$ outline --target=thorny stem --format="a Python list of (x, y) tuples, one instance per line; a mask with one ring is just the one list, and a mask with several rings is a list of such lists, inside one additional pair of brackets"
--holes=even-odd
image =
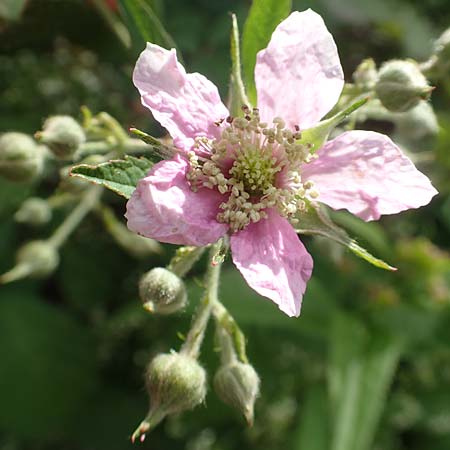
[(206, 328), (209, 319), (214, 305), (218, 302), (218, 288), (220, 271), (222, 264), (221, 262), (214, 264), (212, 262), (216, 254), (221, 247), (221, 242), (219, 241), (210, 247), (210, 260), (205, 280), (206, 290), (202, 301), (199, 303), (193, 323), (184, 343), (180, 350), (180, 354), (185, 354), (195, 359), (198, 357)]
[(79, 203), (71, 213), (67, 216), (63, 222), (55, 231), (53, 235), (49, 238), (47, 242), (56, 248), (60, 247), (83, 219), (86, 215), (96, 204), (101, 194), (102, 190), (101, 186), (93, 186), (86, 192)]

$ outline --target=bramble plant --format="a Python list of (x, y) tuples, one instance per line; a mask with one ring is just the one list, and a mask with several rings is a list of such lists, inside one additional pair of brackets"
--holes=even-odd
[[(208, 263), (203, 285), (204, 294), (196, 306), (191, 325), (179, 350), (159, 354), (149, 361), (145, 378), (150, 400), (149, 412), (130, 439), (143, 441), (148, 432), (169, 415), (192, 409), (205, 401), (209, 377), (219, 398), (243, 415), (249, 425), (253, 423), (255, 402), (260, 393), (260, 376), (247, 358), (245, 334), (220, 298), (220, 270), (228, 254), (250, 288), (275, 303), (283, 315), (300, 316), (302, 299), (313, 271), (313, 259), (297, 235), (313, 235), (336, 242), (378, 268), (396, 272), (396, 268), (371, 254), (333, 220), (332, 210), (345, 210), (367, 222), (428, 204), (437, 192), (427, 177), (417, 169), (406, 153), (385, 134), (361, 129), (368, 119), (381, 119), (393, 124), (400, 135), (412, 132), (425, 134), (438, 130), (430, 99), (433, 81), (448, 76), (448, 30), (436, 41), (433, 53), (426, 62), (398, 59), (384, 62), (378, 69), (372, 59), (363, 60), (353, 74), (353, 82), (345, 82), (336, 45), (321, 16), (311, 10), (290, 12), (290, 2), (281, 2), (265, 29), (259, 28), (260, 15), (269, 14), (268, 2), (255, 0), (245, 23), (242, 48), (236, 17), (231, 15), (231, 68), (228, 99), (224, 104), (215, 85), (200, 73), (188, 73), (179, 61), (176, 49), (148, 43), (136, 62), (132, 78), (144, 104), (172, 138), (157, 138), (134, 128), (127, 131), (107, 112), (95, 113), (83, 106), (81, 123), (69, 116), (59, 115), (48, 118), (34, 137), (11, 131), (0, 136), (0, 176), (17, 183), (46, 178), (52, 162), (60, 162), (60, 186), (50, 198), (29, 197), (15, 213), (16, 221), (38, 227), (50, 222), (54, 210), (70, 204), (73, 208), (50, 237), (29, 241), (18, 250), (16, 265), (0, 277), (1, 284), (28, 277), (47, 278), (58, 266), (60, 248), (89, 213), (95, 213), (118, 244), (138, 259), (164, 251), (160, 243), (180, 245), (167, 267), (154, 267), (142, 275), (137, 289), (146, 312), (167, 315), (184, 310), (189, 299), (183, 279), (206, 252)], [(210, 378), (199, 359), (207, 325), (214, 319), (216, 343), (220, 353), (220, 367)], [(102, 194), (108, 189), (127, 199), (126, 210), (127, 228), (117, 217)]]

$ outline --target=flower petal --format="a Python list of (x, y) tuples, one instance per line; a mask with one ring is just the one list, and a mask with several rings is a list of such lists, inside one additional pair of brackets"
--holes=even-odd
[(335, 105), (343, 88), (344, 78), (336, 46), (332, 36), (328, 31), (320, 15), (309, 9), (303, 12), (294, 12), (275, 29), (267, 48), (258, 53), (255, 71), (255, 78), (258, 96), (258, 103), (263, 121), (270, 121), (277, 116), (282, 117), (290, 127), (298, 125), (303, 129), (314, 125)]
[(296, 316), (300, 315), (301, 300), (306, 288), (306, 284), (312, 274), (313, 260), (299, 239), (289, 222), (273, 210), (267, 210), (268, 218), (252, 224), (243, 230), (231, 235), (231, 247), (233, 261), (251, 288), (260, 294), (273, 300), (283, 312), (290, 316)]
[(215, 122), (228, 116), (228, 111), (221, 100), (216, 86), (202, 75), (197, 73), (187, 74), (182, 65), (178, 62), (175, 49), (168, 50), (147, 42), (147, 48), (139, 55), (133, 74), (133, 81), (140, 93), (142, 104), (151, 110), (154, 116), (169, 132), (174, 140), (175, 145), (185, 150), (190, 150), (196, 136), (218, 137), (219, 129)]
[(136, 189), (127, 204), (127, 210), (128, 228), (138, 234), (164, 242), (176, 244), (202, 246), (216, 241), (227, 232), (228, 226), (217, 222), (216, 217), (223, 198), (218, 192), (205, 188), (195, 192), (191, 190), (185, 177), (189, 164), (182, 156), (178, 155), (173, 159), (162, 161), (156, 164), (145, 178), (140, 180)]
[(381, 215), (397, 213), (401, 211), (426, 205), (437, 192), (427, 177), (416, 169), (411, 161), (387, 136), (374, 132), (357, 130), (344, 133), (326, 144), (318, 153), (318, 159), (304, 166), (303, 175), (304, 180), (308, 179), (314, 182), (319, 194), (319, 200), (335, 209), (346, 209), (366, 221), (379, 219)]

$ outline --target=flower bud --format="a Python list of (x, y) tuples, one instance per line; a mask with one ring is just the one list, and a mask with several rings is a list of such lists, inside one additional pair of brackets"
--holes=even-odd
[(50, 274), (55, 270), (59, 263), (59, 255), (56, 248), (46, 241), (31, 241), (22, 246), (18, 251), (16, 255), (16, 259), (17, 263), (15, 267), (8, 272), (0, 276), (0, 283), (6, 283), (27, 277), (38, 278), (43, 278)]
[(11, 181), (22, 182), (27, 182), (33, 180), (42, 171), (43, 163), (43, 155), (41, 150), (32, 138), (26, 134), (14, 132), (6, 132), (0, 138), (0, 175)]
[(48, 146), (55, 156), (61, 159), (68, 159), (72, 158), (77, 149), (84, 143), (86, 139), (85, 134), (83, 129), (76, 120), (69, 116), (54, 116), (47, 119), (43, 126), (43, 130), (35, 134), (36, 138)]
[(151, 312), (163, 314), (170, 314), (183, 308), (187, 302), (187, 295), (184, 283), (179, 277), (170, 271), (164, 268), (154, 268), (142, 276), (139, 285), (139, 292), (144, 308)]
[(221, 367), (216, 374), (214, 378), (214, 387), (217, 394), (223, 402), (233, 407), (242, 413), (250, 427), (253, 423), (254, 411), (254, 404), (259, 392), (260, 379), (252, 366), (248, 364), (239, 362), (234, 362)]
[(132, 435), (132, 441), (140, 437), (142, 441), (146, 432), (160, 422), (165, 416), (192, 409), (203, 402), (206, 394), (206, 373), (196, 360), (188, 356), (176, 352), (168, 354), (161, 354), (155, 357), (149, 364), (146, 375), (147, 388), (150, 398), (150, 409), (147, 416)]
[(369, 90), (373, 89), (377, 80), (377, 75), (376, 64), (372, 58), (367, 58), (360, 63), (353, 74), (353, 79), (356, 86), (360, 87), (365, 90)]
[(393, 60), (385, 63), (381, 67), (375, 89), (379, 99), (385, 108), (394, 112), (404, 112), (414, 107), (422, 100), (427, 100), (430, 96), (432, 89), (428, 84), (426, 79), (415, 62), (406, 60)]
[(19, 209), (14, 216), (15, 220), (20, 223), (25, 223), (30, 225), (37, 226), (45, 224), (49, 222), (52, 216), (52, 212), (51, 208), (46, 200), (39, 198), (33, 197), (24, 201)]

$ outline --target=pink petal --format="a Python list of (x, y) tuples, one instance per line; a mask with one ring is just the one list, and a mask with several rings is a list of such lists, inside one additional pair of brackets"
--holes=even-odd
[(191, 190), (185, 177), (189, 164), (184, 158), (178, 155), (174, 159), (161, 161), (154, 166), (146, 177), (140, 180), (136, 189), (127, 204), (127, 210), (128, 228), (138, 234), (164, 242), (176, 244), (202, 246), (216, 241), (227, 232), (228, 226), (217, 222), (216, 217), (223, 198), (218, 192), (205, 188), (195, 192)]
[(169, 50), (147, 42), (147, 48), (140, 54), (133, 73), (133, 82), (140, 92), (142, 104), (151, 110), (154, 116), (169, 132), (174, 140), (175, 145), (188, 151), (193, 145), (195, 136), (219, 137), (219, 127), (213, 123), (230, 115), (221, 100), (216, 86), (202, 75), (197, 73), (187, 74), (182, 65), (178, 62), (175, 49)]
[(381, 215), (397, 213), (401, 211), (426, 205), (437, 192), (427, 177), (416, 169), (414, 165), (387, 136), (374, 132), (357, 130), (344, 133), (335, 139), (327, 143), (318, 153), (318, 159), (309, 164), (304, 166), (303, 178), (313, 180), (319, 193), (319, 200), (335, 209), (346, 209), (366, 221), (379, 219)]
[(231, 246), (233, 261), (251, 288), (260, 294), (273, 300), (283, 312), (290, 316), (296, 316), (300, 315), (301, 300), (306, 288), (306, 284), (312, 274), (313, 260), (299, 239), (289, 222), (273, 210), (267, 210), (269, 217), (254, 224), (250, 224), (247, 228), (232, 235), (231, 240)]
[(336, 46), (332, 36), (328, 31), (321, 16), (309, 9), (303, 12), (294, 12), (276, 28), (267, 48), (258, 53), (255, 71), (255, 78), (258, 96), (258, 104), (263, 120), (270, 122), (276, 116), (282, 117), (290, 127), (297, 125), (304, 129), (314, 125), (335, 105), (343, 88), (344, 78)]

